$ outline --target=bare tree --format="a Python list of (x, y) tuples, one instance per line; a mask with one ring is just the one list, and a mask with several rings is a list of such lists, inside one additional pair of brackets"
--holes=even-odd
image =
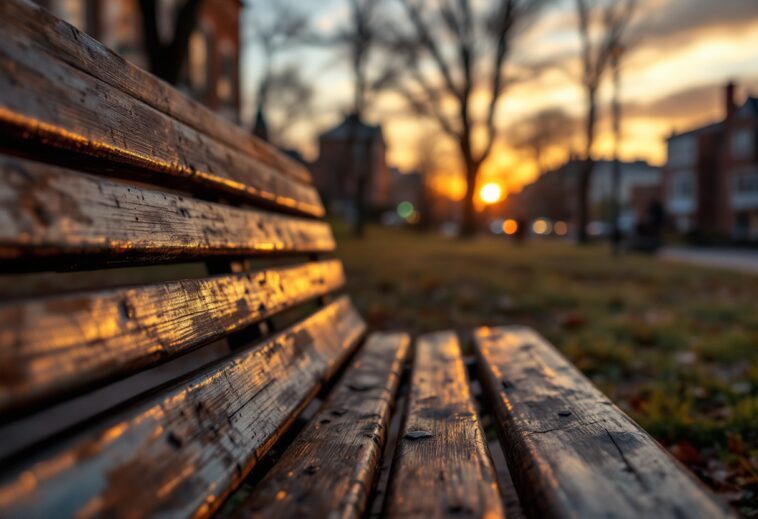
[[(283, 145), (286, 138), (286, 130), (291, 127), (294, 120), (307, 117), (313, 96), (313, 89), (302, 77), (297, 66), (291, 65), (280, 65), (278, 62), (282, 54), (307, 41), (308, 35), (308, 18), (291, 4), (286, 2), (275, 2), (270, 5), (266, 16), (260, 15), (253, 20), (253, 36), (262, 54), (261, 78), (258, 85), (256, 95), (256, 120), (253, 131), (256, 135), (277, 145)], [(278, 116), (268, 120), (267, 115), (276, 112)]]
[(388, 86), (396, 74), (396, 68), (385, 63), (377, 64), (376, 60), (381, 57), (386, 58), (387, 54), (382, 54), (383, 35), (387, 33), (386, 20), (381, 16), (380, 9), (383, 2), (379, 0), (349, 0), (350, 14), (348, 22), (334, 34), (322, 38), (323, 42), (336, 47), (346, 54), (350, 65), (353, 83), (353, 98), (348, 119), (348, 152), (342, 165), (346, 177), (354, 177), (356, 181), (356, 193), (355, 200), (356, 218), (353, 233), (362, 237), (367, 216), (368, 188), (371, 184), (373, 173), (372, 168), (358, 162), (369, 159), (371, 143), (365, 139), (358, 139), (359, 128), (364, 124), (367, 110), (373, 103), (378, 93)]
[(417, 228), (422, 231), (428, 231), (435, 222), (435, 218), (433, 214), (433, 203), (431, 190), (434, 183), (434, 178), (437, 173), (440, 161), (439, 144), (440, 136), (435, 132), (424, 134), (419, 140), (415, 147), (417, 151), (417, 156), (415, 168), (419, 173), (421, 177), (421, 181), (419, 203), (419, 209), (421, 216), (420, 224)]
[[(584, 162), (580, 171), (578, 186), (578, 209), (577, 222), (578, 228), (577, 237), (580, 244), (588, 241), (587, 226), (589, 218), (589, 192), (594, 164), (592, 153), (595, 137), (598, 114), (597, 99), (598, 90), (612, 59), (614, 50), (620, 47), (636, 6), (636, 0), (617, 0), (603, 7), (599, 6), (596, 0), (576, 0), (576, 5), (579, 23), (579, 33), (581, 45), (582, 85), (585, 92), (586, 109)], [(596, 25), (600, 25), (600, 35), (595, 35), (593, 29)], [(594, 23), (599, 15), (599, 24)]]
[(312, 113), (314, 93), (314, 88), (308, 81), (304, 79), (296, 65), (290, 65), (283, 68), (273, 71), (267, 79), (267, 87), (268, 91), (265, 97), (266, 107), (266, 112), (274, 115), (268, 119), (268, 128), (271, 142), (279, 146), (286, 146), (288, 132), (297, 121), (308, 119)]
[[(476, 232), (475, 193), (478, 175), (482, 165), (490, 155), (498, 135), (495, 118), (498, 105), (506, 86), (505, 67), (511, 49), (514, 36), (530, 21), (545, 2), (541, 0), (499, 0), (487, 3), (489, 8), (475, 9), (473, 0), (440, 0), (431, 7), (423, 0), (399, 0), (407, 15), (409, 30), (398, 33), (393, 50), (406, 56), (404, 81), (396, 83), (396, 88), (417, 113), (432, 118), (447, 136), (456, 143), (465, 173), (466, 189), (463, 212), (462, 236), (470, 236)], [(473, 105), (473, 96), (482, 94), (488, 98), (483, 113), (477, 113)]]
[(621, 169), (620, 158), (621, 132), (621, 102), (620, 98), (621, 92), (621, 59), (624, 49), (619, 45), (613, 49), (612, 53), (611, 64), (613, 83), (612, 107), (611, 107), (614, 138), (613, 167), (612, 176), (612, 228), (611, 237), (613, 254), (617, 256), (620, 252), (621, 240), (622, 238), (620, 225), (621, 209)]
[(574, 120), (561, 108), (555, 107), (542, 110), (513, 125), (510, 131), (509, 139), (516, 150), (524, 150), (531, 154), (539, 175), (544, 172), (543, 154), (548, 150), (567, 141), (573, 134), (575, 129)]
[(173, 33), (171, 41), (163, 42), (159, 34), (157, 9), (159, 1), (151, 0), (139, 0), (141, 14), (144, 44), (148, 59), (150, 72), (171, 84), (177, 84), (187, 52), (190, 37), (196, 26), (202, 0), (187, 0), (179, 7), (173, 25)]

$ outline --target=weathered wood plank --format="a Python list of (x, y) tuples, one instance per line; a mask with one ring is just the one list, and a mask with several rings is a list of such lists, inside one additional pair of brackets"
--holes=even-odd
[[(0, 258), (23, 258), (31, 256), (108, 254), (115, 263), (154, 262), (167, 261), (181, 257), (197, 257), (215, 254), (265, 254), (287, 252), (323, 252), (333, 250), (334, 242), (329, 226), (322, 222), (268, 213), (259, 210), (235, 208), (156, 191), (146, 190), (36, 162), (0, 156)], [(76, 261), (84, 262), (85, 258), (79, 257)]]
[(440, 332), (422, 336), (417, 340), (414, 365), (406, 420), (395, 455), (387, 505), (387, 516), (394, 517), (442, 518), (447, 517), (504, 517), (504, 512), (496, 482), (496, 476), (486, 445), (486, 441), (471, 399), (458, 339), (453, 332)]
[(187, 383), (166, 391), (113, 418), (109, 423), (90, 432), (84, 432), (57, 448), (40, 453), (37, 459), (8, 473), (10, 466), (0, 481), (0, 517), (123, 517), (132, 515), (138, 506), (140, 516), (207, 516), (219, 506), (227, 494), (237, 485), (356, 346), (366, 327), (346, 298), (342, 298), (291, 329), (196, 376)]
[[(70, 40), (83, 35), (63, 22), (53, 22), (51, 17), (31, 4), (14, 0), (0, 3), (0, 87), (4, 93), (0, 100), (0, 130), (5, 151), (32, 153), (39, 160), (70, 163), (96, 174), (108, 174), (201, 191), (214, 190), (260, 203), (314, 216), (322, 216), (324, 211), (315, 188), (282, 172), (282, 165), (272, 166), (273, 152), (267, 154), (269, 163), (238, 148), (216, 138), (214, 134), (190, 125), (160, 111), (149, 104), (75, 66), (54, 57), (47, 52), (56, 43), (45, 41), (46, 35), (39, 32), (39, 26), (57, 26), (56, 35), (68, 30)], [(107, 51), (69, 42), (93, 57)], [(177, 97), (182, 95), (166, 86), (156, 95)], [(134, 84), (131, 90), (143, 89), (142, 85)], [(183, 109), (183, 113), (194, 109), (190, 106)], [(217, 120), (216, 129), (223, 124)]]
[(492, 400), (497, 416), (502, 445), (523, 506), (534, 517), (693, 517), (712, 518), (729, 516), (729, 511), (712, 496), (654, 440), (592, 385), (587, 379), (539, 335), (525, 327), (479, 328), (475, 335), (475, 347), (484, 388)]
[(321, 409), (238, 511), (237, 516), (266, 518), (321, 517), (360, 518), (364, 512), (381, 456), (392, 407), (410, 341), (406, 334), (373, 334), (369, 338), (355, 361), (334, 389)]
[(32, 2), (15, 0), (4, 3), (5, 13), (13, 17), (15, 31), (19, 32), (28, 46), (89, 74), (206, 134), (302, 182), (312, 182), (311, 175), (305, 167), (239, 127), (230, 123), (203, 105), (191, 99), (151, 74), (127, 61), (91, 37), (45, 11)]
[(338, 289), (345, 283), (341, 262), (333, 260), (288, 267), (271, 269), (253, 273), (187, 280), (91, 293), (82, 293), (15, 302), (0, 306), (0, 414), (16, 411), (28, 411), (33, 404), (53, 398), (60, 398), (109, 380), (123, 377), (225, 336), (295, 305)]

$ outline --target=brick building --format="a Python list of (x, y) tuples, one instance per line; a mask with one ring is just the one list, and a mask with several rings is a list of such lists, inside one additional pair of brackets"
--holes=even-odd
[[(583, 164), (581, 160), (572, 158), (563, 165), (542, 175), (533, 183), (525, 186), (520, 193), (508, 197), (505, 206), (507, 216), (525, 220), (541, 218), (571, 222), (575, 221), (577, 212), (577, 184)], [(620, 187), (621, 225), (625, 232), (631, 231), (640, 217), (638, 201), (632, 197), (635, 191), (644, 190), (658, 192), (661, 181), (661, 169), (639, 160), (620, 163)], [(591, 220), (609, 225), (612, 217), (613, 189), (613, 160), (596, 160), (592, 174), (589, 193)]]
[(319, 135), (319, 156), (312, 166), (314, 180), (329, 211), (352, 220), (356, 216), (356, 212), (360, 175), (365, 175), (363, 180), (368, 184), (365, 192), (367, 209), (373, 214), (391, 207), (391, 176), (386, 161), (386, 147), (381, 126), (374, 126), (361, 123), (354, 115), (349, 115), (337, 126)]
[(758, 98), (750, 97), (739, 107), (735, 100), (735, 85), (730, 83), (725, 89), (725, 116), (722, 121), (671, 136), (667, 141), (668, 157), (664, 170), (665, 209), (672, 227), (678, 233), (727, 238), (742, 241), (758, 241)]
[[(196, 28), (190, 38), (187, 55), (177, 87), (229, 120), (238, 123), (240, 115), (240, 30), (239, 23), (242, 6), (240, 0), (202, 0)], [(39, 4), (96, 39), (128, 60), (144, 69), (148, 69), (148, 60), (144, 49), (140, 8), (137, 0), (36, 0)], [(157, 0), (158, 4), (158, 30), (164, 40), (171, 39), (176, 8), (182, 4), (181, 0)]]

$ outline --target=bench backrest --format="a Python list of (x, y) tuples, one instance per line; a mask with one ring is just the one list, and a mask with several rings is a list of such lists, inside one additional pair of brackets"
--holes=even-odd
[(46, 501), (66, 491), (66, 509), (55, 510), (61, 515), (106, 515), (138, 504), (141, 511), (203, 516), (215, 509), (356, 347), (366, 327), (346, 297), (328, 297), (345, 283), (342, 265), (327, 256), (336, 246), (308, 170), (103, 47), (99, 43), (26, 0), (0, 1), (0, 267), (2, 271), (0, 314), (0, 509), (3, 516), (45, 510)]

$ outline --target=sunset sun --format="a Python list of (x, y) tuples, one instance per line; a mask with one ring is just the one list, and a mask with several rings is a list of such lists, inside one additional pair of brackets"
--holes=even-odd
[(479, 195), (482, 201), (487, 204), (493, 204), (501, 200), (503, 192), (502, 187), (498, 184), (494, 182), (489, 182), (482, 186), (480, 190)]

